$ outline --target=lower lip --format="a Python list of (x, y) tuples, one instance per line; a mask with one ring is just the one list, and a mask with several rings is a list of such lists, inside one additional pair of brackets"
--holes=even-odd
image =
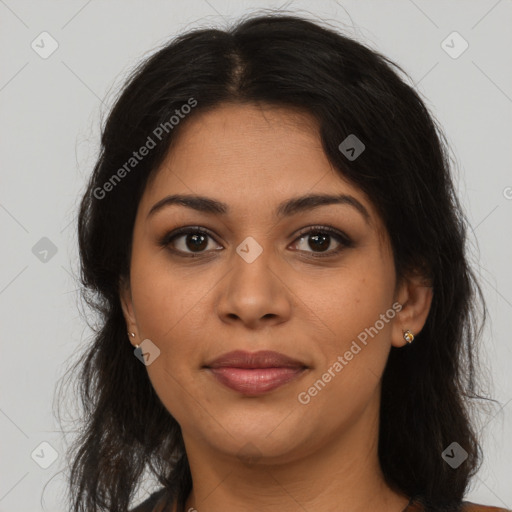
[(254, 396), (269, 392), (287, 383), (296, 378), (304, 372), (305, 368), (288, 367), (270, 368), (257, 368), (253, 369), (229, 367), (221, 367), (217, 368), (208, 368), (218, 381), (231, 389), (249, 396)]

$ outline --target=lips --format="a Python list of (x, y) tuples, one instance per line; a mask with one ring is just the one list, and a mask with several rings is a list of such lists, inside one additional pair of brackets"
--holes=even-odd
[(254, 396), (269, 392), (287, 383), (303, 374), (308, 368), (304, 363), (274, 351), (261, 351), (253, 353), (242, 351), (233, 351), (223, 355), (204, 366), (216, 379), (220, 383), (233, 390), (248, 396)]
[(222, 355), (205, 366), (212, 368), (229, 367), (244, 368), (290, 368), (307, 367), (304, 363), (274, 351), (260, 351), (253, 353), (237, 350)]

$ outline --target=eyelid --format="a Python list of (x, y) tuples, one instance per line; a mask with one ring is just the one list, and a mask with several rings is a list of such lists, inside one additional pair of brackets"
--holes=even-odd
[(348, 246), (353, 244), (351, 238), (342, 231), (338, 229), (328, 225), (313, 225), (307, 227), (300, 230), (295, 239), (299, 238), (303, 236), (311, 233), (316, 232), (326, 233), (333, 236), (339, 237), (344, 244)]
[(339, 255), (343, 250), (354, 246), (352, 239), (342, 231), (329, 225), (313, 225), (302, 229), (294, 239), (294, 243), (298, 240), (308, 235), (318, 233), (323, 233), (335, 238), (339, 245), (338, 249), (332, 249), (323, 253), (317, 253), (313, 251), (297, 251), (300, 253), (306, 252), (312, 256), (304, 256), (307, 258), (314, 258), (312, 259), (335, 257)]
[(158, 240), (158, 245), (169, 250), (174, 254), (185, 257), (203, 257), (211, 251), (205, 251), (201, 253), (189, 253), (177, 250), (169, 247), (172, 241), (181, 236), (189, 234), (197, 234), (197, 233), (206, 235), (218, 243), (215, 236), (211, 232), (209, 229), (201, 226), (190, 226), (184, 226), (168, 232)]
[[(308, 253), (313, 255), (312, 258), (332, 257), (338, 255), (343, 248), (353, 247), (353, 242), (351, 238), (342, 231), (329, 225), (312, 225), (301, 229), (295, 236), (292, 242), (293, 244), (308, 234), (323, 233), (335, 238), (340, 245), (339, 249), (330, 250), (325, 253), (316, 253), (312, 251), (297, 251), (300, 253)], [(209, 253), (214, 251), (206, 251), (195, 253), (180, 251), (169, 247), (172, 241), (181, 236), (189, 234), (202, 234), (206, 235), (212, 239), (217, 243), (216, 236), (207, 228), (200, 226), (184, 226), (167, 233), (159, 239), (158, 244), (163, 247), (168, 249), (179, 256), (195, 258), (198, 257), (204, 257)]]

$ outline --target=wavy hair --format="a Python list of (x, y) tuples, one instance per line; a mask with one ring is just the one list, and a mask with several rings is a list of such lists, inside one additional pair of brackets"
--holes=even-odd
[[(404, 70), (377, 51), (331, 28), (295, 15), (265, 14), (240, 20), (226, 29), (196, 29), (178, 36), (143, 61), (124, 84), (102, 127), (100, 153), (79, 207), (78, 233), (82, 295), (85, 303), (99, 315), (92, 342), (72, 370), (77, 379), (83, 415), (81, 430), (69, 454), (71, 462), (69, 493), (73, 512), (126, 512), (147, 469), (183, 511), (192, 483), (180, 426), (157, 397), (144, 366), (136, 361), (127, 334), (119, 296), (120, 281), (129, 276), (132, 235), (137, 208), (148, 180), (162, 162), (178, 132), (188, 119), (228, 102), (284, 106), (310, 113), (318, 122), (323, 150), (339, 175), (358, 186), (374, 203), (389, 233), (398, 280), (410, 272), (421, 271), (433, 288), (433, 302), (425, 325), (413, 344), (400, 349), (392, 348), (383, 375), (378, 455), (388, 485), (422, 502), (428, 510), (457, 509), (480, 462), (481, 452), (471, 417), (470, 399), (475, 397), (478, 380), (477, 343), (487, 313), (482, 293), (466, 257), (468, 224), (454, 190), (446, 137), (418, 93), (399, 76)], [(167, 126), (154, 148), (117, 182), (111, 178), (154, 133), (155, 127)], [(355, 134), (367, 147), (358, 159), (349, 162), (337, 148), (349, 134)], [(467, 459), (455, 472), (440, 455), (455, 440), (469, 453)], [(169, 119), (192, 98), (198, 103), (179, 124), (169, 129)]]

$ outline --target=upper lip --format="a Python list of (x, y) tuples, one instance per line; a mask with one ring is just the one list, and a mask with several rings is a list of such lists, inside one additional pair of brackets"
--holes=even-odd
[(204, 366), (211, 368), (229, 367), (244, 368), (262, 368), (299, 367), (306, 368), (307, 366), (302, 362), (277, 352), (265, 350), (252, 353), (240, 350), (236, 350), (223, 354)]

